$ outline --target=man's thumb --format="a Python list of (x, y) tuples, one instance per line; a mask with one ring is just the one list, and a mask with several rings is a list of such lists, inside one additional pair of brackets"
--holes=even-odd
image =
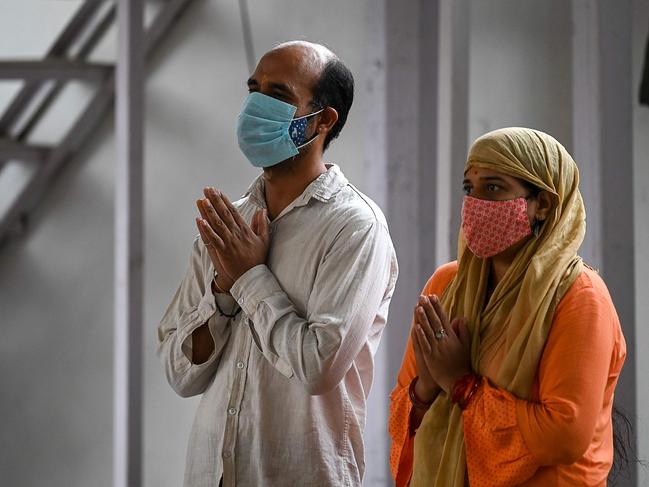
[(255, 234), (264, 240), (268, 240), (269, 230), (267, 214), (267, 210), (263, 209), (257, 211), (254, 216), (252, 224), (252, 228)]

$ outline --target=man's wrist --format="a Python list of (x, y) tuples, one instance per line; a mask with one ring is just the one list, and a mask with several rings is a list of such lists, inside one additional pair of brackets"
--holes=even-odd
[(212, 290), (214, 294), (230, 294), (230, 287), (232, 286), (227, 287), (221, 283), (218, 282), (218, 274), (215, 273), (212, 280), (211, 284)]

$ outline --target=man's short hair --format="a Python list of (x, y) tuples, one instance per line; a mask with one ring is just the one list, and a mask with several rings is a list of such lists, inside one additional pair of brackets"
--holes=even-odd
[(348, 114), (353, 102), (354, 82), (353, 76), (351, 72), (339, 58), (331, 58), (325, 65), (320, 76), (312, 90), (313, 94), (313, 104), (316, 109), (326, 108), (328, 106), (334, 107), (338, 114), (338, 119), (327, 135), (324, 143), (323, 150), (327, 149), (331, 141), (339, 135), (346, 122)]

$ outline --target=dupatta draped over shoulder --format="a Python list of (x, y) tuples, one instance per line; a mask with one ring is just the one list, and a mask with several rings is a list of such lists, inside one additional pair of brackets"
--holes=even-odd
[[(578, 186), (579, 176), (576, 164), (565, 148), (551, 136), (535, 130), (524, 128), (505, 128), (488, 133), (477, 139), (471, 147), (465, 168), (478, 167), (500, 172), (526, 181), (551, 194), (553, 206), (538, 235), (530, 240), (518, 254), (506, 274), (485, 305), (490, 263), (489, 259), (476, 258), (467, 248), (460, 233), (457, 274), (441, 297), (441, 301), (450, 318), (467, 317), (472, 338), (471, 351), (473, 369), (479, 374), (487, 376), (492, 383), (523, 399), (529, 398), (556, 306), (581, 272), (583, 264), (577, 253), (585, 235), (585, 210)], [(413, 474), (410, 487), (461, 487), (465, 485), (466, 466), (462, 418), (462, 411), (442, 392), (425, 415), (415, 437)]]

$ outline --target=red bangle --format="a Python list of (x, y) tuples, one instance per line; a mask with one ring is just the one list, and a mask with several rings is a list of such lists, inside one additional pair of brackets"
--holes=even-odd
[(416, 395), (415, 390), (415, 386), (418, 380), (418, 376), (414, 376), (416, 377), (411, 381), (409, 388), (409, 397), (413, 406), (418, 409), (424, 410), (428, 410), (432, 404), (432, 402), (428, 403), (421, 401)]
[(477, 376), (476, 379), (468, 393), (465, 397), (463, 401), (463, 405), (462, 409), (466, 409), (469, 405), (470, 401), (475, 394), (481, 383), (481, 381)]
[(460, 409), (465, 409), (473, 395), (475, 394), (480, 382), (478, 376), (472, 373), (464, 375), (456, 381), (452, 388), (451, 401), (459, 405)]

